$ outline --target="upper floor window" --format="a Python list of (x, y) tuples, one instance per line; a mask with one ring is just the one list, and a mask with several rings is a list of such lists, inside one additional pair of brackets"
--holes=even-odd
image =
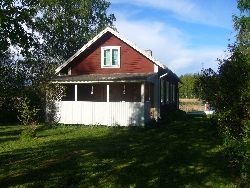
[(104, 68), (120, 68), (120, 46), (106, 46), (101, 48), (101, 67)]

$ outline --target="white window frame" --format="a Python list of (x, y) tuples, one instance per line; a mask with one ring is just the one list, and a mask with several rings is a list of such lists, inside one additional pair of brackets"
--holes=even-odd
[[(120, 46), (104, 46), (106, 47), (101, 47), (101, 68), (120, 68)], [(111, 65), (104, 65), (104, 51), (109, 49), (111, 53), (110, 55), (110, 59)], [(118, 64), (116, 65), (112, 65), (112, 50), (114, 50), (114, 49), (118, 50), (118, 58), (117, 56), (118, 60)]]

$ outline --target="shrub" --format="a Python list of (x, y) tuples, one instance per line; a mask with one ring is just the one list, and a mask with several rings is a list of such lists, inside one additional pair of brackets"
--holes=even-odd
[(37, 117), (36, 117), (39, 111), (40, 110), (35, 108), (37, 107), (31, 105), (30, 101), (31, 100), (26, 97), (19, 97), (21, 98), (17, 98), (17, 100), (15, 106), (18, 112), (18, 118), (20, 122), (24, 125), (29, 125), (36, 124)]
[(25, 126), (24, 130), (21, 132), (20, 139), (23, 140), (29, 140), (35, 137), (36, 136), (37, 128), (39, 128), (35, 125), (31, 125), (29, 126)]
[(149, 120), (145, 125), (146, 128), (151, 128), (159, 126), (158, 125), (158, 124), (155, 118), (153, 118)]
[[(250, 183), (249, 181), (250, 177), (249, 178), (250, 172), (250, 136), (249, 138), (250, 132), (250, 121), (248, 120), (235, 120), (234, 118), (230, 117), (226, 113), (223, 117), (219, 116), (220, 117), (218, 121), (218, 128), (221, 136), (223, 140), (223, 144), (225, 148), (225, 153), (227, 157), (230, 161), (231, 166), (239, 170), (240, 174), (241, 174), (242, 180), (245, 184)], [(238, 128), (232, 128), (232, 126), (235, 127), (241, 127), (240, 129)]]
[(162, 121), (164, 122), (168, 122), (180, 120), (186, 120), (186, 112), (181, 110), (171, 109), (173, 110), (169, 110), (163, 117)]

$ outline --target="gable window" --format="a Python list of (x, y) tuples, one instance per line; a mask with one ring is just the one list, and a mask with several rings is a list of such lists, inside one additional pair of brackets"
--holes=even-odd
[(107, 47), (102, 47), (101, 50), (101, 67), (104, 68), (120, 68), (120, 46), (105, 46)]

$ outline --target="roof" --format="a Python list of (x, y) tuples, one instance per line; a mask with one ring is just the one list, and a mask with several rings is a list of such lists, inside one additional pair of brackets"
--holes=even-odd
[(58, 76), (53, 79), (52, 78), (52, 82), (65, 83), (70, 83), (75, 82), (73, 83), (79, 82), (77, 83), (100, 82), (113, 82), (132, 81), (143, 81), (153, 76), (158, 75), (155, 73), (118, 73), (116, 74), (92, 74), (78, 75), (72, 76), (68, 75), (64, 76)]
[(168, 69), (167, 68), (166, 66), (162, 64), (146, 52), (147, 51), (142, 50), (139, 48), (134, 44), (125, 38), (121, 36), (120, 35), (119, 33), (109, 27), (108, 27), (102, 31), (86, 44), (80, 49), (72, 56), (56, 69), (56, 73), (58, 73), (71, 62), (78, 56), (88, 48), (100, 38), (105, 34), (109, 32), (130, 46), (135, 50), (137, 51), (148, 59), (152, 61), (155, 64), (164, 69)]

